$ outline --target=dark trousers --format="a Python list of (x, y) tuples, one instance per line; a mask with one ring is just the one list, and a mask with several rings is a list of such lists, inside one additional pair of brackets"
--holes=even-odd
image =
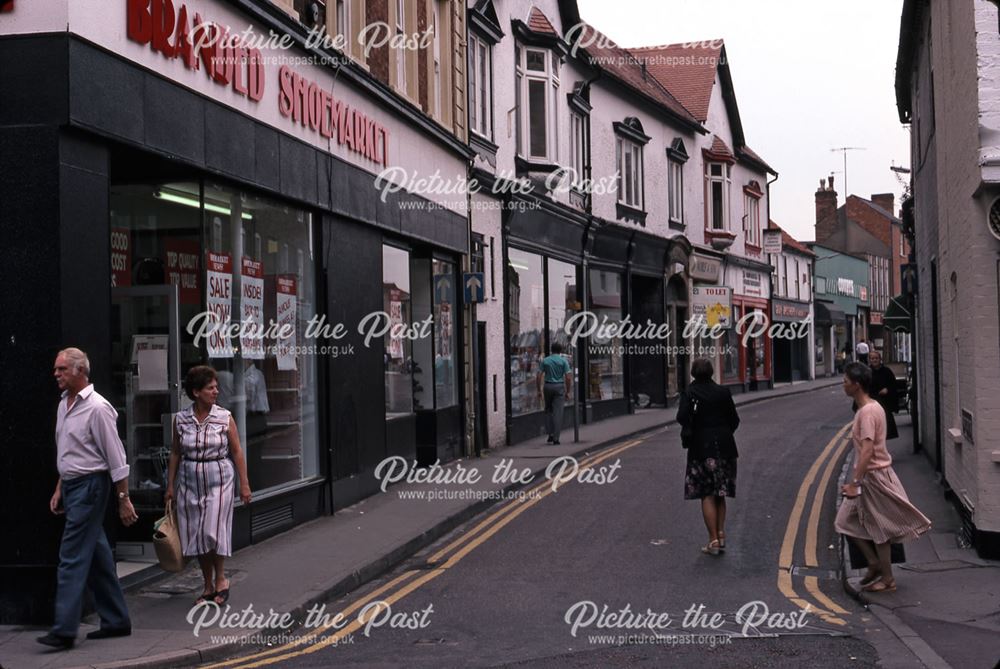
[(131, 625), (123, 592), (118, 579), (113, 555), (104, 531), (103, 524), (111, 487), (110, 477), (106, 471), (63, 481), (61, 488), (66, 522), (60, 546), (53, 634), (63, 637), (75, 637), (78, 633), (85, 587), (93, 592), (95, 606), (100, 618), (102, 628), (121, 629)]
[(558, 441), (563, 423), (563, 419), (565, 399), (565, 385), (562, 381), (557, 383), (545, 383), (543, 392), (545, 407), (545, 417), (547, 434), (554, 439)]

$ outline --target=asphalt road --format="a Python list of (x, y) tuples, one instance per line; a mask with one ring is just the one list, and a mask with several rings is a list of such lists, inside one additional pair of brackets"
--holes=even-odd
[[(614, 480), (601, 484), (573, 481), (539, 499), (503, 504), (466, 525), (378, 581), (327, 606), (326, 613), (345, 612), (337, 626), (295, 647), (273, 649), (238, 666), (327, 667), (874, 667), (879, 655), (862, 637), (871, 618), (844, 594), (835, 576), (837, 553), (833, 521), (837, 466), (813, 466), (839, 429), (851, 419), (850, 404), (837, 387), (744, 406), (737, 438), (740, 450), (737, 498), (729, 502), (726, 554), (716, 557), (703, 555), (698, 548), (707, 541), (698, 503), (683, 500), (684, 455), (676, 426), (599, 453), (592, 470)], [(778, 575), (783, 545), (791, 546), (791, 573), (782, 592)], [(827, 479), (818, 516), (811, 512), (816, 488), (827, 469), (834, 475)], [(815, 528), (816, 567), (805, 567), (810, 521)], [(358, 621), (367, 601), (387, 601), (390, 608), (372, 609)], [(695, 623), (689, 614), (692, 610), (707, 614)], [(799, 492), (809, 475), (817, 482)]]

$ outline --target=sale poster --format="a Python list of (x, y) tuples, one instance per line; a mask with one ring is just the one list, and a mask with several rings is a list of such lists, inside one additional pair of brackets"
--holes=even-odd
[(243, 358), (262, 360), (265, 356), (263, 334), (264, 330), (263, 315), (263, 298), (264, 292), (263, 263), (244, 256), (241, 262), (241, 321), (240, 346)]
[(295, 276), (277, 276), (276, 281), (277, 300), (276, 305), (278, 332), (284, 336), (279, 337), (276, 343), (276, 360), (278, 371), (296, 370), (297, 364), (295, 353), (296, 337), (297, 280)]
[(209, 251), (207, 255), (207, 264), (206, 305), (208, 310), (212, 315), (212, 324), (217, 326), (208, 339), (208, 354), (210, 358), (231, 358), (235, 356), (230, 339), (220, 328), (228, 329), (231, 323), (232, 299), (232, 285), (233, 281), (231, 255)]
[(194, 240), (176, 239), (167, 239), (164, 243), (166, 258), (166, 267), (167, 281), (177, 286), (179, 303), (199, 305), (200, 300), (199, 288), (200, 254), (200, 247), (198, 242)]
[(112, 287), (126, 287), (132, 285), (131, 276), (131, 231), (127, 228), (111, 227), (111, 247)]
[(403, 317), (402, 302), (393, 299), (390, 303), (390, 340), (388, 350), (390, 358), (395, 359), (402, 359), (404, 355), (403, 339), (398, 333), (402, 331)]

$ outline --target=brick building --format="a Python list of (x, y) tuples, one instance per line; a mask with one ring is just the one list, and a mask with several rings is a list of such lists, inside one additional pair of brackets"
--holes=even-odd
[(914, 313), (918, 401), (917, 427), (919, 443), (940, 472), (966, 522), (974, 545), (982, 556), (1000, 557), (1000, 375), (998, 293), (1000, 271), (1000, 37), (997, 5), (983, 0), (948, 3), (908, 0), (903, 4), (895, 86), (900, 121), (911, 128), (913, 238), (918, 269)]

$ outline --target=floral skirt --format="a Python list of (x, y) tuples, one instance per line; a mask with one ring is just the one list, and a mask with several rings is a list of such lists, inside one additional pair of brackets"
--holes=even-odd
[(708, 496), (735, 497), (736, 491), (737, 459), (715, 458), (709, 458), (702, 460), (688, 459), (685, 480), (685, 499), (701, 499)]

